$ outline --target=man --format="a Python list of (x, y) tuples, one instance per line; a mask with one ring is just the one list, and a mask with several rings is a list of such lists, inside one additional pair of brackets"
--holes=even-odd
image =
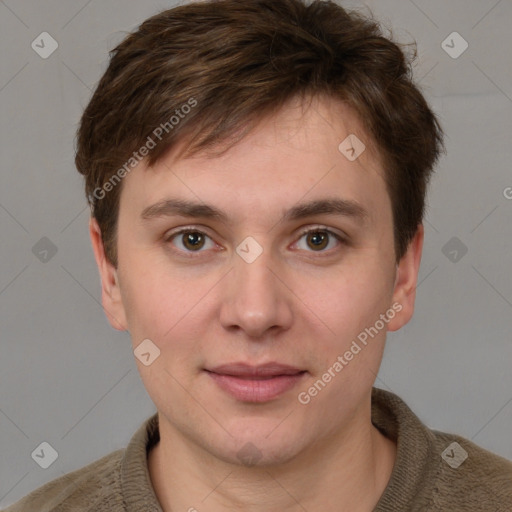
[(409, 62), (398, 45), (383, 37), (376, 23), (330, 2), (291, 0), (222, 0), (191, 3), (151, 17), (113, 51), (110, 64), (83, 115), (78, 133), (76, 165), (84, 176), (91, 209), (90, 234), (101, 277), (103, 306), (113, 328), (129, 331), (142, 381), (159, 411), (139, 428), (128, 447), (49, 483), (6, 510), (60, 511), (311, 511), (512, 510), (512, 464), (458, 436), (429, 430), (396, 395), (372, 387), (382, 358), (387, 331), (398, 331), (412, 317), (424, 235), (422, 223), (427, 185), (442, 148), (442, 129), (411, 77)]

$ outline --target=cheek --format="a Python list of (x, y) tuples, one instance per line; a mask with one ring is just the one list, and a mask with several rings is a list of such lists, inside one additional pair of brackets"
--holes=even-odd
[(149, 338), (162, 348), (174, 338), (193, 337), (194, 332), (201, 323), (200, 319), (209, 303), (209, 293), (220, 279), (214, 272), (194, 271), (189, 268), (166, 265), (154, 260), (149, 264), (150, 258), (146, 257), (144, 261), (145, 265), (133, 259), (124, 266), (120, 275), (123, 304), (126, 312), (131, 333), (135, 343), (138, 338)]
[[(149, 258), (138, 257), (135, 251), (130, 252), (127, 250), (124, 254), (130, 254), (130, 257), (126, 257), (119, 263), (119, 275), (121, 295), (131, 335), (135, 344), (140, 337), (154, 339), (159, 339), (159, 327), (162, 322), (170, 323), (172, 319), (174, 308), (172, 307), (174, 288), (179, 291), (179, 287), (170, 287), (168, 282), (158, 268), (151, 264)], [(178, 303), (184, 303), (178, 296)]]
[(316, 276), (304, 279), (299, 297), (307, 297), (304, 301), (309, 307), (323, 322), (330, 331), (340, 337), (340, 342), (351, 336), (355, 336), (363, 329), (371, 325), (387, 310), (392, 291), (383, 270), (376, 265), (364, 262), (363, 258), (360, 258), (360, 263), (356, 265), (347, 264), (339, 269), (326, 271), (323, 277)]
[[(344, 413), (336, 408), (332, 408), (332, 403), (344, 403), (348, 408), (360, 402), (362, 393), (366, 392), (371, 387), (379, 368), (382, 357), (386, 332), (386, 324), (381, 319), (381, 314), (385, 315), (390, 309), (389, 300), (392, 294), (386, 274), (377, 265), (363, 264), (357, 272), (355, 266), (340, 271), (329, 281), (325, 281), (322, 294), (318, 292), (310, 297), (312, 308), (322, 321), (319, 325), (317, 335), (313, 334), (315, 354), (321, 354), (318, 364), (314, 366), (315, 372), (307, 386), (316, 387), (312, 392), (317, 394), (312, 400), (325, 416), (335, 423), (342, 418)], [(322, 382), (326, 383), (324, 388)]]

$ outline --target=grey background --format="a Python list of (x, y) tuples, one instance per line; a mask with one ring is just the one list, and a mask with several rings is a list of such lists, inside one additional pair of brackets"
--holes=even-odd
[[(124, 1), (0, 0), (1, 63), (0, 78), (1, 127), (0, 248), (0, 444), (0, 507), (5, 507), (46, 482), (85, 465), (125, 445), (142, 422), (156, 410), (139, 378), (128, 334), (111, 329), (100, 306), (100, 285), (87, 230), (88, 215), (81, 179), (73, 165), (73, 139), (78, 119), (107, 64), (109, 50), (147, 17), (175, 3), (159, 1), (132, 2)], [(512, 1), (476, 0), (377, 0), (343, 2), (347, 7), (370, 8), (400, 42), (417, 41), (419, 57), (415, 67), (416, 76), (446, 130), (448, 155), (441, 160), (430, 190), (425, 243), (414, 319), (400, 331), (389, 334), (385, 358), (375, 385), (399, 394), (425, 423), (435, 429), (458, 433), (488, 449), (512, 460), (512, 257), (512, 199), (511, 159), (512, 155)], [(48, 59), (42, 59), (30, 46), (42, 31), (50, 32), (60, 46)], [(30, 455), (45, 440), (58, 451), (58, 459), (47, 469), (41, 469)], [(453, 60), (440, 45), (455, 30), (470, 44), (468, 50)], [(46, 263), (39, 260), (32, 248), (46, 236), (58, 250)], [(462, 243), (469, 250), (458, 262), (450, 251), (454, 246), (460, 259)]]

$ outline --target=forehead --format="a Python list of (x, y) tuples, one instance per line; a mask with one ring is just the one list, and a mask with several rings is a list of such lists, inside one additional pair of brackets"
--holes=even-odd
[(327, 195), (357, 202), (367, 207), (370, 217), (377, 217), (390, 207), (383, 177), (383, 169), (371, 142), (364, 132), (360, 121), (354, 111), (339, 101), (325, 98), (315, 98), (306, 105), (298, 101), (291, 101), (278, 112), (261, 120), (241, 141), (222, 152), (223, 146), (219, 146), (212, 151), (203, 151), (186, 158), (178, 157), (182, 148), (179, 144), (152, 168), (147, 168), (143, 162), (126, 177), (120, 205), (137, 211), (139, 216), (170, 195), (210, 204), (224, 205), (241, 221), (255, 215), (257, 211), (271, 211), (274, 204), (282, 211), (284, 205), (292, 206), (302, 200), (322, 199)]

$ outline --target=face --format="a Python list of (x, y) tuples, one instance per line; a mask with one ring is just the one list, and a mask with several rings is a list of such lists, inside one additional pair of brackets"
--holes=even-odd
[[(258, 463), (283, 463), (336, 435), (344, 435), (369, 421), (370, 392), (380, 365), (387, 330), (398, 330), (412, 315), (423, 233), (421, 227), (397, 270), (395, 261), (391, 203), (384, 184), (383, 171), (353, 111), (333, 99), (317, 99), (305, 110), (292, 101), (278, 114), (261, 122), (248, 136), (221, 156), (200, 154), (188, 159), (176, 159), (173, 152), (152, 169), (140, 165), (124, 178), (118, 222), (118, 269), (114, 269), (105, 259), (96, 222), (91, 221), (91, 235), (102, 278), (104, 307), (113, 326), (130, 332), (134, 350), (146, 339), (150, 354), (160, 353), (148, 366), (136, 360), (144, 384), (160, 414), (161, 430), (179, 435), (222, 460), (241, 463), (241, 448), (257, 450)], [(349, 161), (339, 144), (353, 133), (368, 147), (355, 161)], [(170, 201), (192, 202), (203, 206), (203, 211), (180, 211)]]

